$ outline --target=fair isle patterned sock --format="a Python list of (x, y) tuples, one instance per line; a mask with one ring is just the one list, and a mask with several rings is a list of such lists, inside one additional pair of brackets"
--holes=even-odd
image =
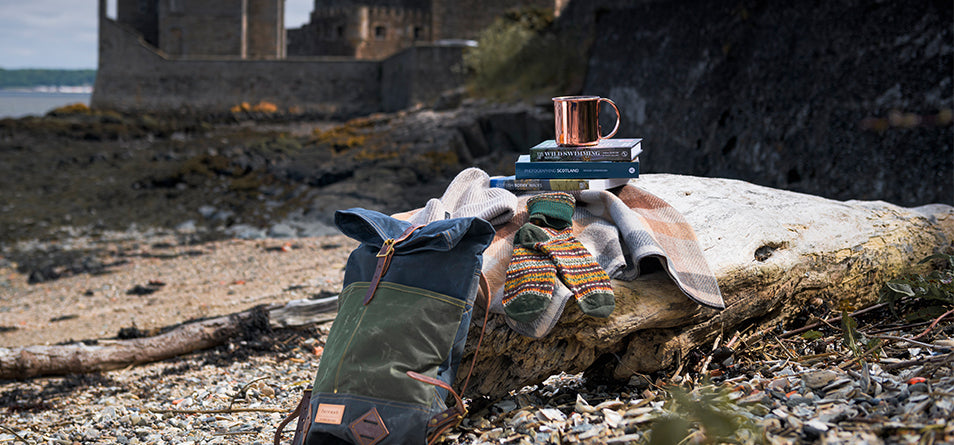
[(551, 300), (556, 279), (556, 266), (546, 254), (533, 248), (534, 244), (546, 239), (537, 237), (542, 234), (535, 230), (536, 226), (528, 223), (519, 229), (515, 235), (513, 253), (506, 274), (503, 303), (505, 313), (512, 319), (522, 322), (530, 322), (536, 319), (545, 311)]
[(545, 193), (533, 196), (527, 202), (527, 207), (530, 221), (540, 226), (544, 226), (562, 230), (568, 227), (572, 226), (572, 221), (575, 205), (575, 198), (570, 194), (563, 192), (554, 192), (550, 193)]
[(544, 234), (534, 234), (534, 238), (546, 237), (547, 241), (538, 242), (533, 246), (538, 250), (546, 253), (556, 266), (557, 273), (565, 285), (572, 291), (579, 306), (584, 313), (591, 316), (604, 318), (609, 316), (615, 307), (615, 298), (609, 277), (589, 252), (572, 234), (571, 229), (559, 230), (547, 227), (535, 227)]

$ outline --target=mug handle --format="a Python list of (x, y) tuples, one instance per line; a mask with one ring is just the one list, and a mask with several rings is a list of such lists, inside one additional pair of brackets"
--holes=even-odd
[(620, 119), (621, 117), (618, 109), (615, 103), (611, 100), (607, 98), (600, 98), (598, 102), (606, 102), (610, 104), (613, 108), (617, 116), (616, 123), (612, 131), (608, 135), (604, 136), (600, 135), (599, 138), (604, 139), (613, 137), (616, 133), (619, 127), (620, 123)]

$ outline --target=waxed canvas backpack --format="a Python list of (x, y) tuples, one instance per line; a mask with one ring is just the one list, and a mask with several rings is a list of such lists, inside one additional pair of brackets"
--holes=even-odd
[(482, 219), (473, 217), (448, 219), (417, 226), (371, 210), (357, 208), (335, 212), (335, 222), (340, 232), (362, 242), (349, 256), (339, 300), (339, 310), (328, 336), (311, 392), (306, 394), (298, 408), (278, 428), (274, 443), (279, 444), (282, 427), (298, 415), (294, 444), (422, 444), (434, 441), (444, 431), (459, 423), (466, 411), (460, 398), (451, 387), (456, 377), (481, 281), (482, 254), (494, 237), (493, 225)]

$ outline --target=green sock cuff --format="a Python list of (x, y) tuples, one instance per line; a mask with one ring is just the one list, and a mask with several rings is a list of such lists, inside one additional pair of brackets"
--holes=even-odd
[(572, 225), (572, 220), (575, 204), (575, 198), (570, 194), (563, 192), (555, 192), (536, 195), (528, 200), (527, 205), (530, 221), (539, 224), (558, 229), (563, 229)]
[(534, 247), (537, 243), (549, 241), (552, 237), (544, 229), (534, 224), (527, 223), (523, 225), (515, 234), (513, 244), (516, 247), (524, 247), (530, 249), (534, 249)]

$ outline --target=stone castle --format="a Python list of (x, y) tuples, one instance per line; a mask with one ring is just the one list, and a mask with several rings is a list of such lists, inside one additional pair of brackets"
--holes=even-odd
[(127, 111), (171, 112), (176, 111), (221, 112), (241, 102), (269, 102), (284, 110), (296, 110), (330, 116), (344, 116), (396, 110), (435, 100), (443, 91), (462, 85), (463, 77), (453, 66), (460, 64), (463, 48), (500, 14), (515, 8), (552, 8), (557, 15), (569, 0), (316, 0), (309, 22), (297, 30), (284, 28), (284, 0), (118, 0), (115, 19), (106, 16), (106, 0), (100, 0), (99, 64), (92, 106)]

